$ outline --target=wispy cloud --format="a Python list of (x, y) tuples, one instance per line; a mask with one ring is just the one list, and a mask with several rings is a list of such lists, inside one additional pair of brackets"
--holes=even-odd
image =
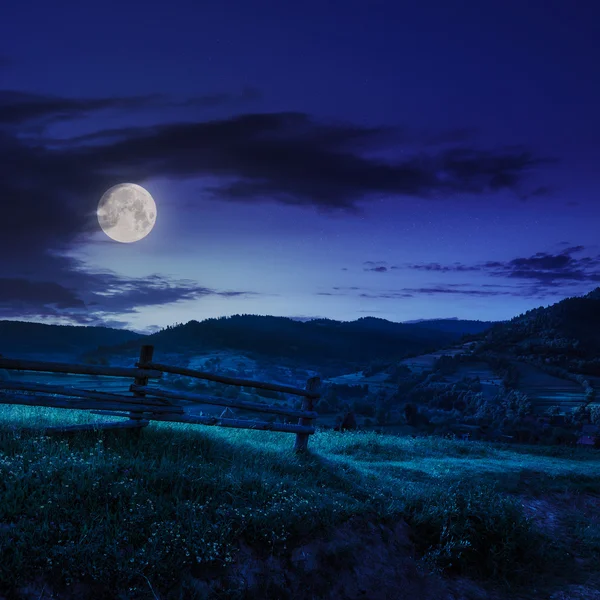
[(562, 286), (568, 283), (579, 282), (600, 282), (600, 257), (596, 255), (576, 256), (588, 250), (583, 246), (578, 245), (568, 247), (558, 253), (539, 252), (527, 257), (520, 257), (507, 261), (487, 261), (469, 265), (458, 263), (443, 265), (435, 263), (408, 264), (406, 268), (415, 270), (444, 273), (456, 273), (474, 271), (494, 277), (501, 277), (511, 279), (529, 280), (541, 285), (549, 287)]
[(46, 318), (65, 319), (78, 324), (92, 325), (123, 324), (122, 318), (148, 306), (160, 306), (188, 300), (196, 300), (208, 296), (218, 296), (224, 298), (259, 295), (254, 292), (239, 290), (220, 290), (204, 287), (191, 280), (177, 280), (156, 274), (142, 278), (122, 277), (110, 271), (86, 271), (81, 264), (73, 259), (67, 259), (71, 261), (71, 268), (65, 268), (63, 275), (66, 282), (62, 284), (41, 280), (33, 280), (22, 278), (0, 278), (0, 318)]
[[(140, 96), (122, 97), (74, 98), (9, 90), (0, 90), (0, 126), (20, 126), (28, 124), (47, 125), (54, 122), (79, 119), (101, 111), (124, 111), (179, 107), (196, 107), (211, 108), (229, 105), (243, 105), (261, 98), (261, 93), (257, 88), (247, 87), (238, 93), (219, 93), (196, 96), (179, 101), (162, 94), (153, 94)], [(0, 57), (0, 67), (4, 65)]]

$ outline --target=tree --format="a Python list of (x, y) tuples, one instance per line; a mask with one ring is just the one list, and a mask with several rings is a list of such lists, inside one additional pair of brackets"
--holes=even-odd
[(404, 414), (407, 424), (412, 426), (416, 425), (417, 418), (418, 412), (417, 407), (411, 403), (407, 403), (404, 407)]

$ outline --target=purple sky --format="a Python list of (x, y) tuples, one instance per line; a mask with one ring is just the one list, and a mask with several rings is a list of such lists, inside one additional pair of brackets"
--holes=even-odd
[[(0, 280), (0, 318), (120, 326), (146, 330), (188, 320), (240, 313), (352, 319), (371, 315), (396, 321), (440, 317), (503, 319), (595, 288), (600, 280), (600, 177), (600, 74), (596, 34), (600, 13), (599, 3), (544, 0), (463, 1), (320, 1), (116, 2), (89, 3), (22, 0), (3, 8), (0, 24)], [(136, 182), (151, 191), (159, 210), (156, 226), (147, 238), (131, 245), (111, 241), (99, 228), (94, 212), (103, 191), (120, 182)]]

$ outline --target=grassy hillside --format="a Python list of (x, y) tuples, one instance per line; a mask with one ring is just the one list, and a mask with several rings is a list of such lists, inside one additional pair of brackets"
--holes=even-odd
[(293, 435), (152, 423), (137, 440), (129, 431), (103, 438), (90, 432), (67, 439), (20, 435), (20, 424), (89, 421), (94, 417), (74, 411), (2, 407), (0, 425), (0, 591), (21, 590), (17, 598), (59, 597), (64, 599), (157, 598), (368, 598), (549, 598), (551, 593), (598, 585), (600, 558), (600, 453), (590, 450), (506, 446), (431, 438), (403, 438), (365, 433), (342, 434), (319, 431), (309, 439), (310, 455), (303, 457), (292, 454)]

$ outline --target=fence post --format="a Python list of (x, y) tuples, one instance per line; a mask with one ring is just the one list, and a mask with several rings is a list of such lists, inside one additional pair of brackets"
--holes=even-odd
[[(305, 452), (307, 449), (309, 434), (305, 433), (296, 433), (295, 450), (297, 452)], [(319, 377), (314, 377), (307, 380), (306, 390), (311, 393), (318, 393), (321, 381)], [(313, 410), (313, 397), (303, 397), (302, 410), (309, 411)], [(312, 419), (300, 418), (298, 425), (310, 425), (313, 420)]]
[[(146, 364), (152, 362), (154, 347), (151, 345), (143, 345), (141, 348), (139, 361), (137, 365), (140, 368), (144, 368)], [(146, 386), (148, 382), (148, 377), (135, 377), (134, 381), (136, 385)], [(129, 411), (129, 419), (142, 420), (142, 412), (136, 411)], [(134, 396), (139, 397), (145, 397), (145, 392), (133, 392)]]

